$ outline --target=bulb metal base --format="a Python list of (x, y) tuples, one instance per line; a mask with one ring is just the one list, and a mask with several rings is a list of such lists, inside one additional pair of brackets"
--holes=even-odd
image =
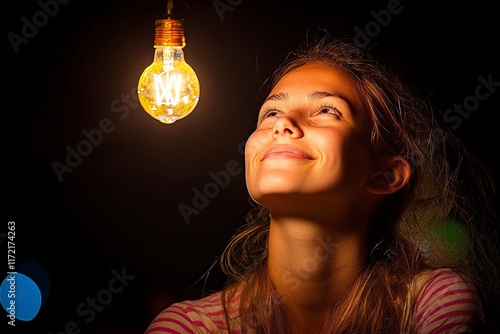
[(155, 20), (155, 32), (154, 47), (177, 46), (184, 47), (185, 43), (184, 26), (183, 19), (176, 19), (168, 18), (166, 19), (159, 19)]

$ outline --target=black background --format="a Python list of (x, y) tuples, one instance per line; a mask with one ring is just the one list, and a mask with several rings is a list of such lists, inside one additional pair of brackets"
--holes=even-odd
[[(498, 41), (500, 17), (493, 4), (480, 1), (446, 4), (429, 1), (400, 1), (400, 13), (390, 15), (383, 24), (377, 23), (376, 15), (397, 1), (198, 1), (174, 1), (174, 17), (184, 17), (186, 39), (185, 58), (198, 74), (201, 86), (200, 102), (192, 114), (172, 125), (164, 125), (150, 117), (136, 102), (135, 90), (139, 76), (153, 59), (154, 19), (162, 18), (167, 1), (72, 1), (59, 5), (54, 15), (38, 25), (38, 31), (15, 49), (9, 39), (9, 33), (22, 36), (23, 17), (30, 21), (43, 9), (38, 1), (6, 2), (3, 7), (4, 34), (3, 119), (3, 219), (0, 228), (3, 253), (8, 221), (16, 221), (16, 264), (36, 263), (44, 298), (39, 314), (30, 322), (16, 321), (15, 333), (61, 333), (72, 320), (82, 333), (143, 333), (154, 316), (173, 301), (200, 296), (203, 289), (218, 289), (225, 280), (217, 265), (205, 276), (250, 207), (244, 179), (241, 145), (253, 130), (266, 79), (290, 50), (319, 30), (327, 30), (341, 37), (353, 38), (357, 28), (370, 33), (369, 47), (414, 85), (442, 112), (472, 99), (480, 82), (478, 76), (500, 82)], [(482, 101), (453, 129), (472, 151), (498, 171), (499, 144), (498, 120), (500, 87), (496, 86), (490, 96)], [(84, 132), (99, 128), (102, 119), (109, 119), (113, 127), (72, 170), (58, 179), (53, 167), (54, 162), (66, 164), (67, 147), (74, 149), (86, 139)], [(197, 214), (190, 215), (188, 223), (177, 208), (181, 202), (192, 207), (196, 189), (202, 191), (213, 181), (210, 174), (223, 172), (230, 161), (240, 167)], [(90, 319), (77, 313), (77, 307), (89, 297), (103, 296), (113, 276), (112, 270), (123, 271), (134, 278)], [(227, 4), (217, 11), (213, 3)]]

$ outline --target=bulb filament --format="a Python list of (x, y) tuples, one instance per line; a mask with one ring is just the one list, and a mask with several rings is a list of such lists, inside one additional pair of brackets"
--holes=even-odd
[(180, 99), (181, 81), (181, 74), (170, 74), (169, 71), (165, 71), (159, 74), (154, 74), (154, 78), (156, 94), (156, 104), (159, 105), (176, 106)]

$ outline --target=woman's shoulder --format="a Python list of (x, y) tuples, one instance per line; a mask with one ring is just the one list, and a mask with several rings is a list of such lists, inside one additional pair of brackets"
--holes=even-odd
[[(146, 334), (183, 333), (189, 332), (202, 333), (219, 333), (227, 329), (222, 300), (222, 292), (218, 291), (199, 299), (193, 300), (187, 300), (174, 303), (159, 313), (150, 324), (145, 333)], [(235, 302), (235, 298), (232, 299), (230, 305)]]
[(177, 333), (195, 332), (206, 333), (210, 333), (218, 327), (218, 321), (223, 319), (219, 316), (222, 311), (221, 292), (215, 292), (205, 297), (194, 300), (186, 300), (174, 303), (159, 313), (153, 320), (144, 334)]
[(481, 301), (476, 287), (464, 276), (449, 268), (438, 268), (440, 269), (427, 270), (423, 272), (417, 277), (416, 282), (418, 294), (415, 301), (414, 316), (414, 323), (415, 333), (458, 333), (469, 332), (484, 322)]
[(458, 296), (464, 294), (470, 296), (478, 296), (476, 288), (468, 279), (467, 277), (450, 268), (442, 267), (443, 268), (432, 269), (428, 269), (420, 273), (416, 278), (418, 290), (420, 291), (417, 303), (424, 304), (429, 300), (433, 299), (437, 296), (443, 297), (448, 296)]

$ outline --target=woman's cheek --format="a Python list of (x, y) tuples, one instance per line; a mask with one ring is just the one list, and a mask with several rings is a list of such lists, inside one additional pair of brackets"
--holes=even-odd
[(262, 149), (266, 144), (267, 143), (270, 136), (263, 131), (257, 130), (256, 129), (249, 137), (246, 143), (245, 148), (245, 158), (251, 160), (257, 152), (261, 151)]

